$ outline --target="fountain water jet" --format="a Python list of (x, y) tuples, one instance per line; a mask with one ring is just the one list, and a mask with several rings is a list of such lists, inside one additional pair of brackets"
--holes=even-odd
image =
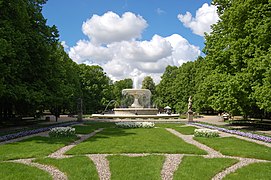
[[(133, 98), (133, 103), (129, 106), (125, 108), (116, 108), (114, 109), (115, 115), (155, 115), (158, 113), (158, 109), (156, 108), (151, 108), (150, 105), (151, 94), (150, 90), (146, 89), (123, 89), (122, 92), (123, 96), (132, 96)], [(140, 101), (141, 99), (141, 103)]]

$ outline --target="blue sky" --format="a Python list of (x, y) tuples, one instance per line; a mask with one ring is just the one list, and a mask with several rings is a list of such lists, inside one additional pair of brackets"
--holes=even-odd
[[(72, 59), (78, 63), (95, 64), (101, 65), (110, 77), (114, 80), (137, 76), (141, 79), (150, 74), (158, 83), (161, 74), (167, 65), (180, 65), (185, 62), (195, 60), (197, 55), (202, 55), (201, 51), (204, 46), (204, 42), (203, 31), (213, 23), (217, 20), (217, 15), (211, 10), (216, 7), (210, 6), (211, 0), (116, 0), (48, 0), (43, 9), (43, 14), (49, 25), (57, 25), (59, 32), (61, 41), (65, 41), (66, 50)], [(107, 38), (106, 34), (99, 34), (99, 31), (110, 34), (111, 37)], [(129, 69), (126, 73), (122, 68)], [(167, 49), (169, 43), (171, 50)], [(81, 27), (85, 21), (85, 27)], [(158, 51), (155, 55), (156, 50)]]

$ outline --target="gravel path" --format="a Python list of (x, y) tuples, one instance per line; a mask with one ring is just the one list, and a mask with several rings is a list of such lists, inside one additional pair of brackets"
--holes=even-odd
[(54, 180), (66, 180), (68, 179), (66, 175), (62, 172), (56, 168), (52, 166), (40, 164), (38, 163), (32, 162), (33, 159), (21, 159), (17, 160), (13, 160), (9, 162), (13, 162), (20, 163), (27, 165), (36, 167), (47, 172), (52, 176)]
[(94, 163), (96, 167), (98, 174), (100, 178), (100, 180), (110, 180), (111, 176), (110, 168), (109, 166), (109, 162), (106, 158), (107, 155), (105, 154), (95, 154), (91, 155), (88, 155), (88, 156)]
[(166, 130), (179, 137), (185, 141), (186, 142), (190, 144), (194, 145), (203, 150), (207, 152), (210, 158), (211, 157), (224, 157), (221, 153), (205, 145), (198, 142), (193, 139), (193, 135), (184, 135), (180, 133), (175, 130), (168, 128), (166, 128)]
[(212, 179), (213, 180), (220, 180), (222, 179), (227, 175), (234, 172), (238, 169), (253, 163), (260, 162), (266, 162), (268, 161), (254, 159), (244, 158), (240, 158), (240, 161), (237, 163), (233, 165), (221, 172), (215, 175)]
[[(215, 175), (211, 180), (219, 180), (223, 178), (227, 175), (234, 172), (241, 167), (246, 166), (252, 163), (261, 162), (271, 162), (271, 161), (260, 160), (256, 159), (227, 156), (222, 155), (221, 153), (193, 139), (193, 135), (184, 135), (180, 133), (173, 129), (167, 128), (165, 129), (183, 140), (188, 143), (194, 145), (199, 148), (207, 152), (209, 154), (202, 157), (209, 158), (232, 158), (237, 159), (240, 161)], [(166, 157), (163, 167), (161, 171), (161, 176), (162, 180), (172, 180), (174, 173), (180, 165), (183, 156), (199, 156), (201, 155), (183, 154), (172, 154), (150, 153), (124, 153), (119, 155), (134, 157), (153, 155), (162, 155)], [(89, 157), (93, 161), (96, 167), (100, 180), (111, 180), (111, 175), (109, 163), (106, 157), (109, 155), (115, 155), (113, 154), (90, 154), (85, 156)], [(54, 180), (66, 180), (67, 176), (62, 172), (56, 168), (52, 166), (39, 164), (31, 161), (34, 159), (19, 159), (10, 161), (24, 164), (36, 167), (47, 172), (51, 174)], [(89, 134), (80, 136), (80, 139), (64, 147), (49, 155), (48, 157), (53, 158), (64, 158), (71, 157), (73, 156), (64, 155), (67, 151), (74, 147), (78, 144), (100, 132), (104, 129), (102, 128)], [(265, 145), (271, 148), (271, 144), (262, 142), (255, 140), (231, 134), (220, 132), (220, 135), (223, 137), (232, 136)], [(0, 145), (21, 140), (33, 136), (38, 136), (37, 135), (33, 135), (0, 143)], [(46, 136), (46, 132), (42, 134), (38, 134), (41, 135)]]
[(173, 178), (174, 173), (177, 169), (178, 168), (180, 163), (181, 163), (181, 158), (182, 160), (183, 155), (179, 154), (166, 154), (165, 157), (166, 155), (166, 159), (165, 161), (161, 172), (161, 176), (162, 180), (172, 180)]
[(62, 158), (71, 157), (67, 155), (64, 155), (67, 151), (74, 147), (78, 144), (87, 139), (93, 136), (97, 133), (102, 131), (103, 129), (104, 128), (99, 128), (101, 129), (95, 130), (95, 131), (91, 133), (86, 135), (82, 135), (79, 140), (76, 141), (71, 144), (61, 148), (55, 152), (49, 155), (48, 157), (53, 158), (59, 159)]

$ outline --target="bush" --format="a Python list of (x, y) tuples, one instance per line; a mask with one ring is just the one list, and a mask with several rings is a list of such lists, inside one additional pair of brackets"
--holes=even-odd
[(204, 129), (195, 129), (194, 134), (195, 137), (219, 137), (219, 132), (218, 130)]
[(58, 127), (50, 129), (49, 136), (52, 137), (71, 137), (75, 136), (75, 128), (67, 127)]
[(152, 122), (118, 122), (116, 123), (115, 123), (117, 127), (124, 128), (152, 128), (156, 125)]

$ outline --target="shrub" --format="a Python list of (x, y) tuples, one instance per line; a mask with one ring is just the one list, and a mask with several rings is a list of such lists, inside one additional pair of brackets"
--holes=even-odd
[(117, 127), (124, 128), (152, 128), (156, 125), (152, 122), (118, 122), (116, 123), (115, 123)]
[(217, 137), (219, 136), (219, 132), (218, 130), (204, 129), (195, 129), (194, 134), (195, 137)]
[(52, 137), (71, 137), (75, 136), (75, 128), (67, 127), (58, 127), (50, 129), (49, 136)]

